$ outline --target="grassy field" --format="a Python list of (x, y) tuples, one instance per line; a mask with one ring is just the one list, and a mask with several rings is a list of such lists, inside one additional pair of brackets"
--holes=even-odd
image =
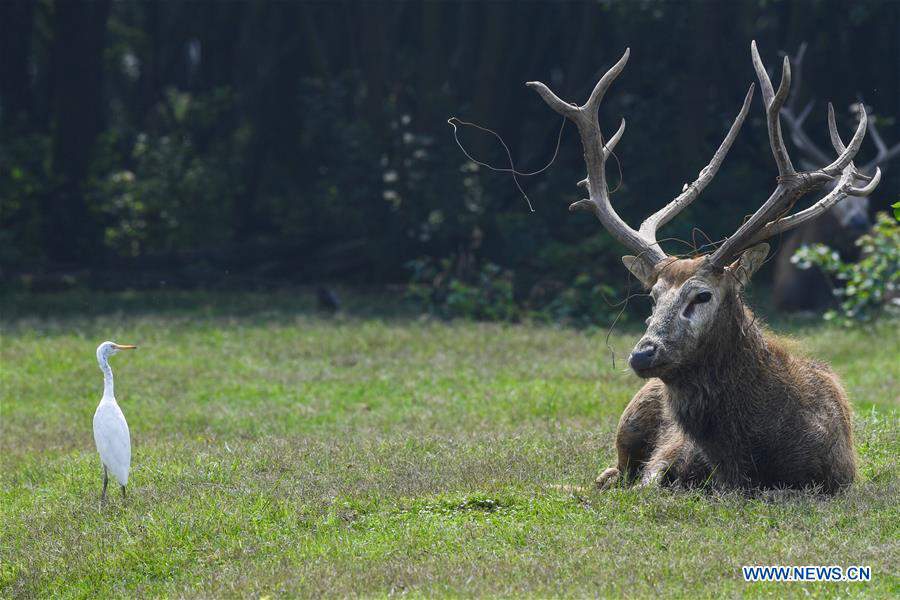
[[(6, 298), (2, 307), (0, 537), (0, 595), (42, 597), (226, 597), (364, 595), (717, 597), (724, 596), (896, 597), (900, 591), (900, 429), (897, 410), (900, 381), (900, 330), (896, 323), (852, 332), (810, 324), (789, 327), (803, 351), (834, 364), (855, 403), (861, 479), (848, 493), (831, 499), (796, 492), (748, 498), (736, 494), (620, 489), (598, 494), (589, 488), (594, 476), (613, 459), (613, 435), (618, 416), (640, 383), (622, 361), (640, 332), (624, 328), (609, 338), (620, 359), (612, 366), (603, 331), (587, 333), (547, 326), (433, 322), (399, 315), (374, 317), (361, 299), (341, 318), (318, 316), (292, 294), (217, 296), (175, 293), (155, 296), (123, 295)], [(130, 423), (133, 440), (133, 470), (126, 504), (117, 493), (100, 508), (100, 469), (91, 434), (91, 419), (103, 387), (93, 350), (104, 339), (140, 344), (140, 350), (113, 357), (117, 397)], [(872, 565), (871, 583), (745, 584), (739, 567), (757, 564)], [(586, 486), (575, 494), (562, 486)]]

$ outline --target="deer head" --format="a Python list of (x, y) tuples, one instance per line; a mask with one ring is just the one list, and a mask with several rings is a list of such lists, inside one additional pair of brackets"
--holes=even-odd
[[(630, 50), (598, 81), (586, 103), (580, 106), (563, 101), (541, 82), (528, 82), (552, 109), (575, 123), (581, 137), (588, 177), (578, 184), (587, 187), (589, 197), (573, 203), (569, 210), (589, 210), (620, 243), (636, 254), (622, 257), (625, 265), (650, 292), (655, 302), (646, 333), (633, 350), (629, 362), (637, 374), (643, 377), (664, 376), (689, 366), (721, 344), (728, 320), (744, 313), (739, 293), (766, 258), (769, 247), (763, 241), (819, 217), (848, 195), (867, 197), (879, 183), (881, 173), (877, 166), (871, 176), (859, 171), (852, 162), (866, 134), (867, 118), (864, 106), (860, 105), (858, 126), (848, 146), (840, 139), (831, 106), (828, 114), (830, 135), (837, 157), (814, 170), (796, 171), (783, 142), (780, 115), (790, 90), (791, 64), (785, 56), (780, 85), (775, 91), (753, 41), (750, 52), (764, 100), (770, 144), (778, 170), (777, 185), (764, 204), (712, 253), (687, 260), (666, 255), (657, 241), (656, 231), (692, 203), (714, 178), (748, 114), (755, 87), (750, 86), (741, 109), (712, 159), (683, 191), (634, 230), (619, 217), (611, 206), (605, 175), (605, 163), (625, 131), (624, 118), (616, 132), (605, 142), (598, 121), (598, 110), (605, 93), (626, 65)], [(789, 215), (798, 198), (831, 184), (831, 190), (809, 208)]]
[(721, 269), (714, 266), (704, 257), (689, 259), (668, 258), (648, 271), (646, 264), (631, 256), (623, 256), (623, 262), (634, 272), (640, 273), (639, 278), (649, 290), (654, 312), (646, 320), (647, 330), (635, 347), (629, 359), (630, 366), (641, 377), (665, 377), (683, 371), (692, 371), (699, 365), (709, 363), (709, 356), (715, 348), (732, 342), (732, 330), (740, 325), (745, 316), (739, 293), (753, 274), (764, 262), (769, 250), (768, 244), (760, 243), (746, 250), (731, 264)]
[[(812, 170), (815, 164), (828, 162), (827, 154), (814, 142), (804, 129), (804, 125), (816, 102), (812, 98), (802, 109), (798, 110), (803, 69), (803, 65), (808, 43), (803, 42), (794, 56), (787, 55), (797, 82), (788, 100), (780, 111), (795, 147), (803, 154), (800, 162), (804, 169)], [(856, 195), (851, 193), (831, 207), (831, 213), (840, 225), (854, 239), (872, 227), (869, 217), (869, 197)], [(868, 132), (876, 147), (877, 155), (858, 170), (870, 177), (879, 166), (883, 171), (886, 164), (900, 154), (900, 143), (888, 149), (878, 130), (874, 118), (869, 118), (867, 122)], [(861, 118), (864, 111), (860, 111), (860, 104), (854, 104), (850, 109), (857, 119)], [(860, 187), (865, 186), (865, 181), (854, 177), (853, 186)]]

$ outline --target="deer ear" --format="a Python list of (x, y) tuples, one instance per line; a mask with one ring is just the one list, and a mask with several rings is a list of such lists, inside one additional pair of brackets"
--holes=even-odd
[(654, 266), (644, 259), (633, 255), (626, 255), (622, 257), (622, 261), (625, 267), (648, 289), (652, 287), (656, 281), (657, 275)]
[(760, 243), (744, 251), (739, 258), (725, 269), (734, 275), (741, 287), (747, 286), (752, 276), (764, 263), (770, 248), (767, 243)]

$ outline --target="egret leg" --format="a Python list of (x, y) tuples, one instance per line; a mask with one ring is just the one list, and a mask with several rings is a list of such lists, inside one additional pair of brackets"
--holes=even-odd
[(103, 483), (101, 497), (101, 501), (105, 501), (107, 489), (108, 481), (108, 471), (106, 466), (104, 464), (103, 471)]
[(121, 487), (122, 497), (124, 502), (126, 499), (126, 488), (123, 484)]

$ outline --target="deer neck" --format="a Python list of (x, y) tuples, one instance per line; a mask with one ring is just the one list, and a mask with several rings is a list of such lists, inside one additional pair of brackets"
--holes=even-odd
[(744, 413), (763, 408), (753, 396), (756, 390), (768, 388), (765, 384), (772, 375), (771, 355), (762, 329), (756, 324), (754, 315), (735, 297), (721, 326), (709, 336), (697, 354), (698, 358), (662, 380), (667, 386), (672, 415), (684, 431), (704, 447), (709, 444), (740, 452), (740, 442), (749, 436), (742, 428), (750, 421)]

